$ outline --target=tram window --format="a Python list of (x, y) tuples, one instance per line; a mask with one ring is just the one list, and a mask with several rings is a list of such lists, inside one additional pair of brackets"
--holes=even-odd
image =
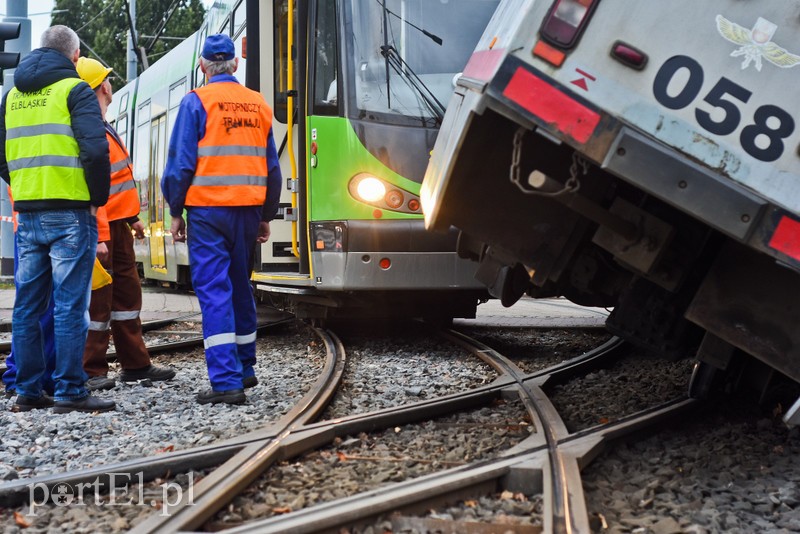
[(151, 101), (149, 100), (139, 107), (137, 116), (138, 118), (138, 126), (149, 122), (151, 117), (151, 106), (150, 108)]
[[(205, 77), (200, 68), (199, 60), (195, 69), (195, 75), (194, 79), (195, 83), (193, 87), (195, 88), (203, 86), (206, 82)], [(196, 57), (200, 57), (208, 32), (207, 27), (203, 27), (201, 33), (200, 38), (198, 42), (198, 48), (197, 52)]]
[(318, 3), (318, 11), (316, 19), (315, 38), (316, 42), (314, 58), (313, 87), (314, 114), (321, 115), (337, 115), (338, 111), (337, 28), (335, 3), (323, 0)]
[(169, 109), (172, 110), (178, 107), (182, 99), (186, 93), (186, 80), (184, 79), (179, 82), (170, 88), (169, 99)]
[(229, 35), (230, 33), (230, 25), (231, 19), (227, 17), (221, 25), (216, 33)]
[(205, 76), (202, 72), (198, 62), (198, 66), (196, 67), (195, 76), (196, 81), (195, 88), (200, 87), (206, 84), (206, 81)]
[[(275, 23), (274, 40), (274, 83), (273, 108), (275, 120), (285, 124), (287, 121), (287, 94), (288, 86), (287, 82), (288, 72), (288, 57), (287, 50), (288, 28), (288, 0), (279, 0), (274, 3), (274, 19)], [(297, 65), (294, 66), (296, 71)]]
[(187, 84), (185, 78), (171, 87), (169, 95), (167, 127), (166, 138), (168, 139), (171, 135), (174, 124), (176, 120), (179, 106), (187, 91)]
[(234, 11), (232, 19), (233, 23), (232, 24), (232, 34), (234, 37), (237, 36), (244, 27), (246, 22), (246, 1), (241, 1)]
[(150, 163), (150, 118), (151, 114), (150, 101), (148, 101), (139, 107), (136, 117), (137, 123), (134, 140), (135, 147), (133, 151), (134, 157), (134, 177), (136, 181), (143, 182), (143, 186), (140, 191), (144, 191), (144, 195), (140, 197), (140, 202), (143, 203), (143, 209), (149, 205), (149, 199), (146, 192), (149, 175)]
[(130, 93), (126, 92), (122, 96), (120, 100), (119, 107), (119, 113), (121, 114), (125, 113), (126, 110), (127, 112), (128, 105), (128, 101)]
[(208, 30), (207, 26), (204, 26), (201, 31), (200, 39), (198, 41), (197, 57), (201, 56), (202, 49), (205, 43), (205, 41), (208, 35)]
[(128, 118), (127, 114), (118, 118), (116, 122), (115, 129), (122, 140), (126, 139), (126, 137), (128, 126)]
[(149, 180), (150, 168), (151, 146), (150, 136), (151, 130), (149, 120), (137, 126), (134, 141), (134, 148), (133, 152), (134, 160), (133, 164), (134, 174), (134, 179), (142, 184), (139, 189), (141, 210), (149, 209)]

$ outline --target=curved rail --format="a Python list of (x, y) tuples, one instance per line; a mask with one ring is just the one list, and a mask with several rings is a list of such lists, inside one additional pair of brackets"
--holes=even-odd
[(266, 469), (279, 459), (285, 443), (292, 432), (319, 416), (335, 394), (344, 372), (346, 358), (341, 342), (332, 334), (322, 330), (314, 329), (325, 344), (327, 357), (326, 364), (318, 381), (293, 409), (274, 425), (281, 429), (273, 439), (248, 445), (202, 480), (193, 490), (192, 495), (188, 495), (175, 505), (165, 504), (161, 514), (152, 516), (138, 525), (132, 532), (153, 533), (164, 533), (198, 528), (244, 489)]
[[(503, 356), (482, 344), (453, 331), (446, 335), (469, 349), (504, 375), (493, 384), (471, 391), (412, 405), (316, 425), (340, 436), (406, 422), (416, 415), (429, 419), (437, 415), (430, 408), (443, 409), (443, 403), (448, 403), (447, 410), (465, 409), (465, 400), (485, 402), (512, 389), (520, 395), (540, 431), (508, 451), (503, 457), (457, 467), (349, 497), (228, 529), (226, 533), (305, 533), (332, 531), (354, 524), (362, 524), (383, 514), (394, 512), (425, 513), (433, 500), (438, 502), (472, 498), (477, 494), (496, 491), (500, 486), (516, 491), (534, 492), (544, 488), (546, 507), (552, 512), (545, 516), (545, 532), (590, 532), (580, 479), (580, 468), (587, 464), (610, 439), (618, 438), (695, 406), (694, 401), (686, 399), (671, 402), (596, 428), (570, 435), (536, 382), (561, 374), (585, 372), (618, 357), (625, 344), (618, 340), (613, 340), (594, 350), (543, 372), (525, 375)], [(465, 524), (438, 520), (438, 529), (451, 532), (472, 532)], [(424, 526), (426, 521), (404, 518), (407, 524)], [(474, 532), (489, 532), (476, 526)], [(374, 418), (383, 415), (380, 425)], [(423, 405), (424, 411), (412, 413)]]
[[(488, 363), (501, 369), (515, 380), (518, 393), (546, 444), (548, 468), (551, 475), (545, 489), (545, 496), (549, 496), (551, 514), (545, 517), (545, 531), (550, 532), (587, 532), (589, 527), (588, 516), (583, 498), (580, 479), (580, 468), (573, 462), (568, 462), (559, 449), (559, 442), (570, 434), (557, 411), (539, 385), (530, 380), (526, 380), (527, 375), (508, 359), (487, 346), (458, 332), (451, 332), (447, 335), (466, 348), (475, 351)], [(591, 370), (619, 357), (626, 344), (619, 337), (614, 337), (596, 349), (547, 370), (546, 376), (564, 375)]]
[[(626, 345), (616, 338), (583, 355), (542, 371), (526, 375), (507, 359), (492, 349), (457, 332), (447, 332), (446, 337), (473, 352), (502, 374), (493, 383), (468, 391), (407, 405), (310, 424), (325, 406), (311, 402), (312, 392), (291, 412), (279, 421), (254, 432), (216, 445), (96, 468), (79, 473), (56, 475), (47, 483), (92, 481), (102, 473), (147, 472), (152, 477), (225, 462), (219, 469), (194, 486), (192, 507), (186, 500), (151, 517), (137, 527), (134, 532), (174, 532), (199, 528), (246, 487), (275, 460), (293, 457), (331, 442), (336, 438), (419, 421), (488, 404), (495, 399), (514, 393), (521, 398), (538, 432), (505, 453), (502, 457), (453, 468), (375, 490), (240, 526), (226, 532), (313, 532), (336, 529), (395, 511), (424, 512), (433, 500), (464, 498), (500, 487), (531, 493), (543, 491), (547, 509), (553, 512), (545, 517), (545, 532), (588, 532), (588, 521), (579, 472), (608, 442), (693, 407), (696, 401), (682, 399), (600, 426), (570, 434), (542, 389), (542, 385), (603, 366), (618, 357)], [(322, 398), (329, 397), (340, 379), (344, 363), (329, 363), (317, 384), (330, 383)], [(39, 480), (30, 479), (18, 484), (16, 499), (27, 499), (30, 484)], [(4, 489), (0, 487), (0, 504), (4, 504)], [(409, 523), (425, 521), (407, 517)]]

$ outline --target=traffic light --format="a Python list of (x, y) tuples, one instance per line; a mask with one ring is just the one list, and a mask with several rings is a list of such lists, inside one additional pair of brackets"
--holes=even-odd
[(18, 38), (20, 34), (20, 23), (12, 22), (0, 22), (0, 69), (10, 69), (14, 68), (18, 65), (20, 58), (20, 52), (5, 52), (5, 41)]

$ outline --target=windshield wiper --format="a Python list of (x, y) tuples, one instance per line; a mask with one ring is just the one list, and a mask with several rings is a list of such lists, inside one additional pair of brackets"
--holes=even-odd
[(432, 40), (439, 45), (443, 45), (443, 41), (442, 38), (418, 26), (403, 18), (386, 7), (385, 0), (382, 3), (381, 0), (376, 0), (382, 7), (382, 9), (395, 17), (402, 22), (421, 32)]
[(388, 65), (416, 91), (438, 123), (441, 124), (445, 113), (445, 108), (430, 89), (402, 58), (394, 47), (390, 45), (384, 45), (380, 47), (381, 55), (385, 58)]

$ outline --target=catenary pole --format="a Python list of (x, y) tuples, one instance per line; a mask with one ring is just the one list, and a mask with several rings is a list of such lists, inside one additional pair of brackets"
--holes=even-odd
[(137, 55), (135, 51), (136, 46), (138, 46), (138, 36), (132, 35), (132, 31), (135, 31), (136, 25), (136, 0), (129, 0), (130, 24), (131, 28), (128, 30), (127, 37), (127, 81), (129, 82), (133, 80), (137, 77)]

